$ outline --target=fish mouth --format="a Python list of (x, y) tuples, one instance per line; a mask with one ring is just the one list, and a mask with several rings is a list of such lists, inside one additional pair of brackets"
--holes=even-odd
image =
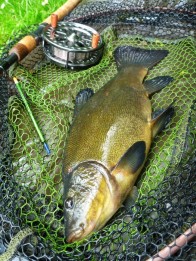
[(94, 222), (92, 223), (88, 226), (85, 228), (80, 228), (76, 230), (71, 232), (67, 237), (66, 239), (67, 243), (72, 243), (76, 241), (78, 241), (82, 239), (88, 235), (90, 235), (93, 231), (95, 227), (95, 224), (97, 223)]
[(71, 234), (69, 234), (67, 238), (66, 237), (66, 241), (69, 243), (71, 243), (75, 242), (75, 241), (80, 239), (83, 233), (83, 230), (82, 229), (78, 229), (78, 230), (71, 232)]

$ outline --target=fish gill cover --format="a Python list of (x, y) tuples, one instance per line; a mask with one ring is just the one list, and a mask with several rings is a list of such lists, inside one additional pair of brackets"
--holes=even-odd
[[(188, 240), (189, 236), (194, 234), (195, 212), (195, 175), (196, 171), (195, 148), (196, 93), (195, 84), (196, 66), (195, 61), (196, 57), (194, 33), (195, 25), (195, 8), (194, 1), (119, 1), (86, 1), (75, 9), (65, 20), (78, 22), (90, 25), (100, 31), (105, 43), (105, 48), (103, 58), (99, 64), (86, 70), (78, 71), (69, 71), (48, 62), (44, 57), (41, 45), (16, 67), (9, 70), (9, 74), (0, 78), (0, 235), (0, 260), (9, 260), (12, 256), (23, 257), (23, 260), (107, 260), (146, 260), (156, 254), (165, 247), (176, 240), (190, 228), (190, 232), (185, 236), (187, 240), (181, 249), (170, 257), (172, 246), (168, 254), (167, 260), (195, 260), (195, 243)], [(149, 49), (165, 49), (169, 51), (169, 55), (148, 73), (147, 80), (162, 75), (168, 75), (174, 78), (173, 82), (151, 98), (153, 110), (166, 107), (174, 100), (175, 115), (167, 128), (157, 136), (153, 143), (144, 168), (136, 185), (139, 190), (139, 195), (135, 204), (128, 209), (122, 207), (101, 231), (93, 234), (90, 238), (71, 244), (67, 244), (64, 237), (64, 229), (62, 195), (62, 167), (63, 153), (69, 128), (72, 121), (75, 98), (80, 89), (92, 88), (95, 92), (113, 77), (117, 71), (113, 55), (115, 48), (122, 45), (129, 45)], [(11, 79), (13, 75), (21, 80), (31, 108), (52, 152), (50, 156), (46, 155), (44, 150), (22, 101)], [(6, 55), (11, 46), (23, 35), (19, 32), (9, 45), (5, 46), (2, 58)], [(28, 28), (28, 32), (35, 28)]]

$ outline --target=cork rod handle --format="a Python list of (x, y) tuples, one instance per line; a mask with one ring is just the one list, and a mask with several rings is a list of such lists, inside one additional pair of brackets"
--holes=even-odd
[[(18, 61), (20, 61), (29, 53), (36, 47), (37, 43), (35, 36), (29, 35), (27, 36), (26, 36), (22, 39), (10, 50), (9, 55), (16, 54), (18, 59)], [(82, 0), (69, 0), (58, 9), (53, 13), (58, 16), (58, 20), (62, 20), (64, 16), (68, 15), (81, 1)], [(47, 24), (51, 24), (51, 16), (50, 16), (44, 20), (41, 24), (45, 23)]]

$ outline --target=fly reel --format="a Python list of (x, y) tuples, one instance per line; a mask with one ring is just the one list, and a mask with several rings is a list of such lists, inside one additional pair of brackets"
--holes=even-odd
[(104, 45), (100, 36), (98, 32), (94, 29), (88, 26), (81, 24), (73, 22), (66, 22), (62, 21), (57, 23), (57, 20), (52, 20), (52, 25), (45, 28), (42, 35), (43, 39), (42, 46), (43, 44), (43, 50), (48, 59), (58, 65), (62, 67), (74, 69), (87, 68), (97, 64), (100, 60), (103, 54), (103, 49)]

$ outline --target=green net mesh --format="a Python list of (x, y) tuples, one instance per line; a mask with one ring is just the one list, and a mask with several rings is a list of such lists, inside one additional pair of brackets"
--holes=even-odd
[[(143, 7), (121, 1), (115, 1), (111, 4), (107, 1), (91, 1), (78, 7), (66, 20), (81, 22), (92, 26), (101, 32), (105, 45), (103, 58), (99, 64), (86, 70), (78, 71), (71, 71), (60, 68), (46, 60), (43, 54), (42, 47), (38, 46), (31, 54), (15, 67), (9, 70), (9, 74), (1, 78), (1, 91), (0, 95), (1, 119), (0, 146), (2, 150), (0, 157), (1, 166), (0, 173), (0, 255), (0, 260), (8, 260), (13, 254), (31, 260), (107, 260), (146, 260), (172, 242), (188, 229), (191, 228), (190, 236), (194, 234), (193, 228), (195, 211), (195, 125), (196, 111), (195, 104), (196, 90), (195, 86), (196, 66), (196, 54), (195, 49), (193, 4), (176, 3), (146, 3)], [(137, 183), (139, 195), (135, 205), (128, 210), (122, 207), (102, 230), (94, 234), (89, 238), (77, 243), (67, 244), (64, 237), (62, 164), (66, 139), (72, 121), (75, 98), (80, 89), (92, 88), (95, 92), (111, 79), (117, 71), (113, 56), (113, 52), (116, 46), (129, 45), (150, 49), (165, 49), (169, 50), (169, 55), (149, 72), (148, 79), (163, 75), (173, 76), (174, 80), (171, 84), (152, 97), (152, 106), (153, 110), (166, 107), (174, 100), (175, 114), (170, 124), (154, 141), (145, 166)], [(21, 82), (35, 117), (44, 135), (51, 150), (51, 155), (47, 156), (33, 124), (23, 103), (11, 79), (13, 75), (17, 77)], [(187, 242), (181, 250), (171, 257), (169, 252), (168, 260), (194, 260), (194, 241)], [(8, 45), (2, 57), (7, 55)], [(165, 9), (157, 8), (161, 4)]]

